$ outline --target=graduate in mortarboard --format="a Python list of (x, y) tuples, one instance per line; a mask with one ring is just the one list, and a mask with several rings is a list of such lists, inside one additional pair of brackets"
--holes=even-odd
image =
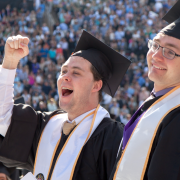
[(101, 98), (101, 92), (103, 91), (113, 97), (126, 71), (130, 64), (130, 61), (97, 39), (84, 30), (73, 54), (69, 58), (63, 65), (57, 83), (59, 98), (59, 105), (61, 109), (53, 112), (35, 112), (31, 106), (22, 104), (14, 104), (12, 99), (13, 95), (13, 85), (15, 73), (19, 60), (28, 54), (28, 46), (29, 39), (26, 37), (18, 36), (8, 37), (5, 47), (5, 55), (2, 66), (0, 69), (0, 91), (0, 133), (5, 138), (1, 138), (0, 153), (0, 160), (7, 166), (17, 166), (31, 170), (36, 178), (42, 180), (101, 180), (108, 180), (112, 171), (117, 155), (120, 143), (123, 133), (123, 128), (120, 123), (111, 120), (108, 111), (99, 105)]
[(170, 24), (164, 28), (155, 36), (153, 40), (149, 40), (148, 44), (149, 50), (147, 54), (147, 61), (149, 70), (148, 75), (150, 80), (154, 81), (154, 88), (150, 96), (135, 113), (124, 128), (123, 139), (120, 144), (120, 149), (117, 160), (110, 179), (117, 180), (180, 180), (180, 0), (179, 0), (162, 19), (166, 20)]
[(11, 180), (10, 177), (10, 171), (12, 168), (9, 169), (6, 167), (0, 162), (0, 180)]
[(19, 180), (20, 178), (19, 179), (20, 174), (19, 170), (20, 172), (20, 170), (13, 168), (7, 168), (6, 165), (5, 167), (1, 161), (0, 163), (0, 180)]

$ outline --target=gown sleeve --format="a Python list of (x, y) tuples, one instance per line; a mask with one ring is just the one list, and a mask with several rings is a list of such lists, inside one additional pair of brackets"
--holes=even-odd
[(117, 122), (114, 121), (108, 118), (105, 118), (100, 124), (95, 131), (85, 146), (84, 146), (75, 169), (73, 180), (85, 180), (83, 179), (90, 180), (108, 180), (109, 178), (115, 162), (119, 147), (119, 145), (123, 135), (123, 127), (121, 123)]
[(96, 149), (94, 149), (94, 154), (96, 161), (97, 159), (98, 167), (98, 172), (101, 180), (108, 180), (110, 176), (112, 170), (115, 163), (116, 158), (118, 154), (119, 145), (123, 136), (123, 125), (117, 122), (111, 122), (108, 127), (105, 128), (104, 132), (94, 139), (94, 147), (99, 146), (100, 146), (100, 142), (101, 140), (100, 154), (98, 154), (96, 153)]
[[(159, 127), (154, 140), (148, 162), (143, 180), (179, 180), (180, 178), (180, 129), (179, 131), (180, 123), (180, 108), (177, 108), (168, 114), (163, 120)], [(114, 173), (116, 170), (116, 166), (121, 156), (121, 152), (120, 152), (110, 177), (109, 180), (113, 180)]]
[(0, 134), (3, 136), (5, 136), (11, 121), (11, 118), (13, 106), (13, 95), (14, 97), (13, 90), (14, 90), (13, 87), (14, 79), (16, 71), (14, 68), (14, 70), (10, 70), (2, 68), (1, 64), (0, 67)]
[(0, 136), (0, 160), (5, 166), (10, 167), (18, 167), (30, 170), (31, 172), (33, 169), (36, 151), (38, 144), (40, 136), (44, 128), (51, 116), (61, 112), (55, 111), (52, 113), (43, 113), (39, 111), (36, 112), (32, 107), (28, 105), (18, 104), (19, 105), (14, 105), (10, 125), (8, 129), (5, 137)]
[(147, 168), (146, 172), (145, 177), (144, 179), (153, 180), (167, 180), (171, 179), (172, 180), (176, 180), (180, 179), (180, 128), (179, 130), (180, 124), (180, 108), (177, 108), (167, 115), (162, 122), (158, 129), (152, 148)]

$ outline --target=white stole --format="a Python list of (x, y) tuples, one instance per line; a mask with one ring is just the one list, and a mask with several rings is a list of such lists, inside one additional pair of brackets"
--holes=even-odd
[(135, 128), (128, 142), (118, 163), (117, 166), (116, 172), (115, 172), (113, 180), (143, 180), (149, 157), (154, 139), (156, 135), (156, 133), (160, 124), (166, 115), (173, 110), (180, 106), (180, 86), (178, 86), (174, 88), (169, 92), (163, 96), (150, 106), (150, 107), (141, 118)]
[[(97, 127), (105, 117), (110, 117), (108, 112), (102, 107), (99, 104), (95, 111), (92, 112), (81, 121), (75, 128), (71, 133), (65, 143), (56, 161), (54, 169), (51, 178), (53, 180), (68, 180), (72, 179), (75, 168), (77, 162), (82, 149)], [(37, 150), (34, 168), (34, 175), (41, 173), (43, 174), (45, 179), (47, 179), (53, 160), (56, 150), (60, 141), (61, 135), (62, 127), (64, 123), (67, 119), (67, 114), (60, 114), (51, 118), (47, 124), (41, 136)]]

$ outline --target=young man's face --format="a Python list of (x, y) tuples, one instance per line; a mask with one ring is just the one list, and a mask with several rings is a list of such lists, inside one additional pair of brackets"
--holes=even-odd
[[(167, 58), (163, 56), (163, 51), (161, 47), (156, 51), (154, 53), (150, 48), (147, 54), (147, 59), (149, 71), (148, 73), (149, 79), (153, 81), (154, 83), (155, 90), (157, 91), (170, 87), (176, 86), (180, 84), (180, 57), (175, 56), (172, 60)], [(160, 46), (168, 48), (175, 52), (176, 54), (180, 54), (180, 41), (179, 39), (168, 36), (161, 33), (159, 33), (154, 39), (153, 41), (157, 42)]]
[(75, 56), (71, 56), (65, 63), (62, 67), (61, 69), (61, 73), (58, 79), (57, 83), (58, 87), (59, 99), (59, 106), (69, 114), (78, 115), (83, 114), (80, 112), (83, 112), (90, 107), (93, 100), (94, 96), (93, 97), (94, 90), (93, 90), (95, 82), (91, 70), (90, 71), (91, 64), (90, 62), (86, 60), (81, 57)]

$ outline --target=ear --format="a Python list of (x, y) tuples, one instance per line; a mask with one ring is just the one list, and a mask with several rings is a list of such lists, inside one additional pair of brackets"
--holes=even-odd
[(93, 92), (97, 92), (101, 89), (103, 84), (102, 80), (98, 80), (100, 81), (94, 81), (94, 85), (92, 91)]

